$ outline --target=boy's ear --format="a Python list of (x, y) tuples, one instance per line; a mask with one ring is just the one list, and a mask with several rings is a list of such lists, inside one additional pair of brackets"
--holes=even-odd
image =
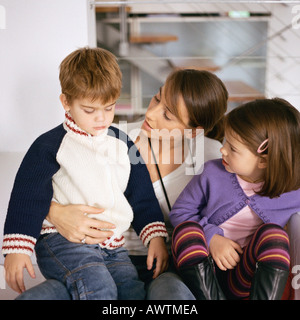
[(59, 97), (60, 100), (63, 106), (63, 107), (66, 112), (70, 111), (70, 107), (68, 103), (68, 101), (65, 95), (66, 94), (61, 94)]
[(258, 168), (263, 169), (267, 168), (267, 155), (262, 155), (261, 157), (260, 155), (258, 166)]

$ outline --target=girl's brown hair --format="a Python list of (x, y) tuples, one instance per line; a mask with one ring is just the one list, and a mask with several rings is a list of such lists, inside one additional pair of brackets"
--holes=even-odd
[(62, 92), (66, 97), (69, 103), (72, 103), (74, 99), (83, 98), (90, 98), (92, 101), (100, 99), (102, 103), (107, 103), (118, 98), (120, 95), (122, 84), (122, 76), (116, 57), (110, 52), (101, 48), (81, 48), (68, 55), (62, 62), (60, 66), (60, 73), (59, 77), (61, 85)]
[(183, 99), (190, 119), (189, 125), (192, 129), (200, 126), (204, 128), (205, 135), (218, 140), (222, 142), (224, 135), (224, 129), (223, 118), (227, 108), (228, 93), (226, 88), (222, 81), (215, 75), (207, 71), (203, 71), (192, 69), (179, 69), (169, 75), (165, 83), (164, 90), (166, 102), (172, 113), (179, 119), (181, 119), (177, 106), (180, 95)]
[[(300, 154), (300, 112), (285, 100), (278, 98), (268, 99), (256, 100), (243, 105), (232, 110), (225, 118), (225, 131), (229, 131), (235, 133), (253, 154), (265, 158), (267, 165), (264, 175), (264, 183), (262, 189), (257, 194), (271, 198), (280, 196), (283, 193), (299, 189), (300, 187), (300, 168), (299, 164)], [(267, 145), (263, 145), (264, 152), (258, 152), (259, 146), (268, 138)]]

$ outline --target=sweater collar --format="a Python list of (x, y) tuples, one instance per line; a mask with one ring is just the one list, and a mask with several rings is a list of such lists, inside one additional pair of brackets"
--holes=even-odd
[(65, 115), (65, 119), (64, 123), (67, 128), (71, 131), (79, 135), (84, 136), (91, 137), (94, 136), (90, 134), (85, 131), (78, 126), (77, 125), (73, 119), (70, 113), (68, 112), (66, 112)]
[(77, 125), (69, 112), (67, 112), (66, 111), (65, 116), (64, 126), (66, 130), (75, 134), (78, 136), (85, 137), (93, 138), (93, 140), (97, 141), (101, 141), (107, 137), (109, 129), (107, 127), (106, 129), (101, 131), (98, 135), (93, 135), (87, 132), (82, 129)]

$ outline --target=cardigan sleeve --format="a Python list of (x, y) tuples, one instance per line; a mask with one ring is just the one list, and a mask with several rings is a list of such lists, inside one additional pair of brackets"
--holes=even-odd
[(59, 170), (59, 165), (56, 160), (56, 154), (64, 133), (61, 126), (39, 137), (31, 146), (24, 158), (17, 173), (10, 199), (4, 229), (4, 237), (2, 251), (3, 254), (16, 253), (23, 253), (31, 255), (38, 237), (39, 237), (43, 221), (48, 213), (53, 193), (52, 184), (52, 176)]
[(206, 198), (201, 185), (200, 180), (200, 175), (195, 175), (183, 190), (178, 197), (175, 202), (169, 215), (170, 221), (174, 227), (185, 221), (191, 220), (193, 221), (200, 222), (201, 218), (201, 214), (200, 213), (201, 209), (205, 207), (206, 203)]
[(146, 247), (149, 244), (150, 240), (156, 237), (161, 237), (168, 238), (168, 235), (164, 221), (164, 217), (155, 194), (148, 170), (141, 157), (136, 147), (133, 142), (129, 141), (128, 145), (129, 149), (129, 154), (131, 166), (131, 171), (127, 187), (125, 191), (125, 195), (132, 208), (134, 213), (134, 217), (132, 222), (132, 226), (143, 242)]
[(208, 185), (209, 183), (206, 176), (205, 171), (201, 174), (194, 176), (181, 193), (175, 202), (169, 215), (170, 221), (174, 227), (185, 221), (194, 221), (199, 223), (203, 228), (208, 246), (210, 241), (214, 234), (223, 235), (223, 230), (219, 227), (214, 224), (209, 223), (209, 218), (211, 213), (207, 213), (205, 209), (206, 209), (208, 201), (210, 191)]

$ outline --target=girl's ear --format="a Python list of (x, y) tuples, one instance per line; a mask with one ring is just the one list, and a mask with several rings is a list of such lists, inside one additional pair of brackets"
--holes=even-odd
[(259, 159), (258, 168), (263, 169), (267, 168), (267, 155), (263, 155), (259, 157)]
[(63, 106), (63, 107), (66, 112), (70, 111), (70, 107), (69, 105), (66, 97), (65, 94), (61, 94), (59, 97), (60, 100)]

